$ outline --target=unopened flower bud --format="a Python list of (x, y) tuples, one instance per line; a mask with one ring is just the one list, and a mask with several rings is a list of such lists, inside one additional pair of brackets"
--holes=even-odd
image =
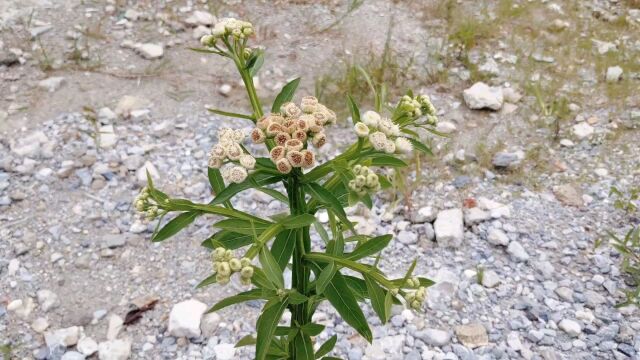
[(394, 142), (391, 140), (387, 140), (385, 146), (385, 152), (389, 154), (391, 154), (395, 152), (396, 151), (396, 147)]
[(230, 269), (234, 272), (240, 271), (240, 270), (242, 267), (241, 262), (240, 260), (236, 258), (233, 258), (229, 260), (229, 265)]
[(377, 128), (378, 124), (378, 122), (381, 118), (379, 114), (377, 112), (373, 111), (368, 111), (363, 114), (362, 118), (362, 122), (366, 125), (371, 128)]
[(318, 148), (322, 147), (325, 143), (326, 145), (326, 136), (323, 132), (319, 132), (313, 136), (312, 142), (315, 147)]
[(251, 260), (248, 258), (244, 257), (240, 259), (242, 267), (246, 267), (251, 265)]
[(365, 137), (369, 134), (369, 130), (368, 126), (361, 122), (359, 122), (355, 124), (354, 129), (358, 137)]
[(256, 159), (252, 156), (248, 154), (244, 154), (240, 157), (239, 161), (241, 166), (249, 170), (254, 169), (256, 163)]
[(253, 275), (254, 271), (253, 267), (249, 266), (245, 266), (241, 268), (240, 272), (241, 276), (247, 278), (251, 278)]
[(228, 276), (231, 274), (231, 270), (228, 262), (221, 262), (217, 263), (217, 272), (223, 276)]
[(291, 102), (287, 102), (282, 105), (280, 110), (283, 115), (287, 117), (295, 117), (299, 116), (302, 112), (299, 107), (295, 104)]
[(410, 141), (403, 137), (397, 137), (395, 141), (396, 150), (401, 153), (410, 153), (413, 149), (412, 143)]
[(201, 37), (200, 42), (203, 46), (205, 46), (210, 47), (214, 45), (216, 40), (214, 36), (212, 35), (205, 35)]
[(312, 113), (317, 110), (316, 109), (318, 104), (318, 99), (312, 96), (306, 96), (301, 99), (301, 108), (303, 112), (308, 113)]
[(276, 165), (277, 169), (280, 173), (287, 174), (292, 171), (292, 166), (289, 161), (285, 158), (279, 158), (281, 159), (277, 160)]

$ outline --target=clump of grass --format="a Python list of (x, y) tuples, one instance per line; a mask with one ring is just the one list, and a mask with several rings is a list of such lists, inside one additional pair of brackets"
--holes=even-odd
[(551, 84), (544, 88), (539, 81), (535, 83), (530, 83), (525, 88), (529, 94), (535, 97), (540, 116), (545, 120), (549, 120), (551, 122), (547, 124), (552, 126), (553, 136), (553, 140), (558, 140), (560, 135), (561, 127), (561, 123), (567, 121), (571, 114), (567, 97), (559, 94), (559, 86), (556, 84)]
[(485, 270), (483, 266), (481, 265), (477, 265), (476, 268), (476, 279), (478, 284), (482, 284), (483, 282)]

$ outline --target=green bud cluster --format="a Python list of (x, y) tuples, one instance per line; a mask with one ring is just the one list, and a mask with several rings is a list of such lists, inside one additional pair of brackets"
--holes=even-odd
[(426, 298), (426, 288), (420, 285), (420, 281), (416, 278), (410, 278), (406, 280), (406, 287), (416, 289), (415, 291), (411, 291), (404, 294), (404, 298), (406, 302), (412, 309), (417, 310), (421, 309), (424, 302)]
[(212, 257), (214, 270), (216, 273), (216, 281), (223, 285), (229, 282), (232, 274), (238, 272), (240, 273), (241, 283), (244, 285), (250, 285), (254, 270), (251, 264), (251, 260), (247, 258), (236, 258), (232, 250), (229, 250), (222, 247), (219, 247), (213, 250)]
[(362, 196), (370, 192), (379, 191), (381, 186), (378, 177), (378, 175), (366, 166), (355, 165), (353, 169), (354, 179), (349, 181), (349, 188), (360, 196)]
[(148, 187), (144, 187), (138, 195), (134, 200), (134, 206), (137, 211), (141, 214), (148, 220), (152, 220), (156, 218), (161, 214), (161, 210), (155, 202), (150, 196), (150, 191)]
[(419, 95), (413, 98), (405, 94), (401, 99), (398, 105), (399, 109), (416, 119), (424, 115), (426, 117), (428, 125), (435, 125), (438, 120), (436, 114), (436, 110), (431, 102), (430, 98), (426, 95)]

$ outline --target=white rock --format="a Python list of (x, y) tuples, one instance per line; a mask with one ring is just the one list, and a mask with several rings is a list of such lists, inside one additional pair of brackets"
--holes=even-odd
[(7, 307), (7, 311), (12, 312), (14, 312), (20, 309), (23, 305), (23, 301), (21, 299), (17, 299), (8, 303)]
[(219, 344), (214, 346), (214, 351), (216, 355), (216, 359), (219, 360), (230, 360), (234, 359), (235, 355), (235, 348), (234, 344), (222, 343)]
[(527, 261), (529, 258), (529, 256), (522, 245), (519, 242), (515, 241), (511, 241), (507, 249), (508, 253), (512, 255), (513, 257), (519, 261)]
[(564, 139), (560, 140), (560, 145), (566, 147), (572, 147), (574, 146), (574, 142), (569, 139)]
[(200, 325), (202, 316), (207, 309), (207, 305), (194, 299), (191, 299), (174, 305), (170, 313), (168, 329), (171, 335), (177, 337), (186, 337), (191, 338), (200, 336), (201, 332)]
[(11, 151), (20, 156), (31, 157), (35, 157), (41, 154), (41, 149), (43, 145), (50, 141), (43, 131), (36, 131), (21, 138), (17, 141), (11, 143)]
[(509, 245), (509, 241), (510, 241), (506, 233), (503, 231), (499, 229), (495, 228), (491, 228), (488, 234), (487, 239), (491, 244), (496, 245), (505, 246)]
[(610, 83), (617, 82), (621, 79), (623, 73), (623, 69), (619, 66), (616, 66), (612, 67), (608, 67), (606, 74), (606, 81)]
[(466, 209), (464, 211), (464, 220), (466, 225), (471, 225), (479, 223), (491, 219), (491, 215), (490, 212), (485, 211), (476, 206), (472, 208)]
[(52, 309), (58, 305), (58, 296), (53, 292), (46, 289), (37, 291), (37, 298), (41, 308), (44, 312), (48, 312), (51, 308)]
[(14, 276), (17, 272), (19, 269), (20, 265), (20, 261), (16, 258), (13, 259), (9, 261), (8, 270), (8, 275), (10, 276)]
[(65, 353), (64, 353), (60, 360), (85, 360), (85, 356), (82, 354), (76, 351), (69, 351)]
[(197, 40), (202, 38), (202, 37), (211, 33), (211, 29), (208, 27), (201, 25), (199, 25), (193, 29), (192, 37)]
[(514, 331), (513, 331), (508, 334), (507, 339), (507, 343), (513, 350), (518, 351), (522, 350), (523, 348), (518, 332)]
[(114, 131), (113, 125), (106, 125), (99, 128), (99, 147), (106, 149), (111, 148), (115, 146), (118, 140), (118, 138)]
[(99, 360), (125, 360), (129, 358), (131, 351), (131, 342), (128, 340), (124, 340), (120, 339), (118, 340), (114, 340), (102, 342), (98, 345), (98, 356)]
[(594, 128), (586, 122), (580, 122), (580, 123), (573, 125), (572, 130), (574, 135), (580, 140), (582, 140), (591, 137), (594, 133)]
[(129, 117), (132, 111), (138, 110), (146, 108), (149, 104), (148, 100), (143, 98), (129, 95), (124, 95), (119, 101), (116, 107), (115, 112), (116, 114), (125, 118)]
[(434, 346), (443, 346), (448, 345), (451, 339), (451, 334), (446, 331), (438, 329), (429, 328), (424, 330), (420, 335), (420, 339), (424, 341), (429, 345)]
[(98, 346), (97, 342), (90, 337), (82, 337), (78, 342), (76, 347), (79, 352), (86, 356), (90, 356), (98, 351)]
[(53, 348), (60, 345), (67, 347), (75, 345), (78, 341), (80, 330), (77, 326), (70, 327), (46, 332), (44, 336), (45, 338), (45, 342), (49, 348)]
[(130, 8), (125, 11), (124, 16), (127, 19), (131, 21), (137, 21), (142, 15), (142, 13), (132, 8)]
[(485, 270), (482, 276), (482, 285), (488, 288), (493, 288), (497, 286), (501, 281), (498, 275), (495, 271), (491, 270)]
[(594, 173), (600, 177), (607, 177), (609, 173), (607, 169), (603, 168), (598, 168), (594, 170)]
[(103, 122), (108, 122), (106, 123), (113, 121), (117, 118), (117, 114), (109, 108), (107, 107), (103, 107), (99, 109), (98, 114), (98, 119)]
[(136, 47), (137, 52), (145, 59), (158, 59), (164, 56), (164, 49), (162, 45), (150, 43), (140, 44), (140, 45)]
[(417, 242), (417, 235), (415, 232), (403, 230), (398, 233), (396, 237), (400, 243), (402, 243), (406, 245), (413, 244)]
[(502, 89), (498, 87), (490, 87), (482, 82), (478, 82), (468, 89), (464, 90), (463, 95), (465, 102), (470, 109), (482, 109), (487, 108), (493, 110), (500, 110), (503, 104), (504, 100)]
[(64, 77), (51, 77), (46, 79), (42, 80), (38, 83), (38, 87), (45, 90), (49, 92), (54, 92), (60, 88), (65, 82), (65, 81)]
[(578, 322), (568, 319), (562, 319), (558, 325), (559, 328), (569, 335), (573, 337), (575, 337), (579, 336), (582, 332), (581, 326)]
[(454, 123), (446, 121), (441, 121), (437, 123), (436, 130), (439, 132), (446, 134), (450, 134), (456, 131), (457, 129), (456, 125)]
[(123, 319), (117, 315), (113, 314), (109, 317), (108, 323), (107, 338), (109, 340), (115, 340), (118, 336), (119, 333), (123, 327)]
[(230, 93), (232, 89), (232, 86), (228, 84), (222, 84), (218, 90), (220, 94), (224, 96), (228, 96)]
[(31, 327), (34, 331), (38, 333), (42, 333), (48, 328), (50, 324), (46, 318), (41, 317), (36, 319), (32, 322)]
[(415, 219), (413, 220), (417, 223), (428, 222), (434, 222), (432, 221), (436, 218), (436, 214), (431, 206), (427, 206), (419, 209), (415, 215)]
[(596, 40), (597, 39), (592, 39), (592, 42), (596, 48), (598, 53), (602, 55), (610, 51), (616, 51), (617, 47), (614, 43)]
[(440, 245), (450, 247), (457, 247), (461, 245), (464, 237), (463, 214), (461, 209), (447, 209), (439, 212), (434, 225), (436, 240)]
[(152, 179), (157, 179), (160, 177), (159, 173), (157, 169), (151, 162), (147, 161), (146, 161), (144, 165), (136, 171), (136, 175), (137, 179), (139, 185), (143, 186), (147, 184), (147, 170)]
[(210, 26), (215, 24), (216, 20), (215, 16), (208, 12), (202, 11), (194, 11), (192, 15), (185, 19), (185, 23), (193, 26), (197, 25), (201, 25)]
[(203, 316), (201, 322), (200, 328), (203, 336), (208, 337), (208, 338), (213, 336), (215, 331), (219, 326), (221, 319), (219, 314), (215, 313), (210, 313)]

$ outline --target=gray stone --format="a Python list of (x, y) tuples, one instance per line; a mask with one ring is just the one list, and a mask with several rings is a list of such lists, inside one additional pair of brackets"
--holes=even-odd
[(162, 45), (149, 43), (141, 44), (136, 47), (137, 52), (145, 59), (158, 59), (163, 57), (164, 53), (164, 49)]
[(501, 281), (500, 278), (496, 272), (492, 270), (487, 270), (483, 272), (482, 281), (482, 285), (488, 288), (493, 288), (497, 286)]
[(433, 328), (429, 328), (415, 333), (414, 336), (420, 339), (429, 345), (442, 347), (450, 343), (451, 335), (448, 331)]
[(474, 208), (464, 209), (464, 218), (465, 224), (469, 226), (489, 220), (491, 216), (490, 212), (482, 210), (478, 207), (472, 207)]
[(491, 227), (489, 231), (487, 238), (488, 242), (494, 245), (499, 246), (508, 246), (510, 241), (509, 238), (505, 232), (500, 229), (495, 228)]
[(125, 360), (129, 358), (131, 351), (131, 342), (128, 340), (117, 339), (119, 340), (113, 340), (102, 342), (98, 345), (98, 356), (99, 360)]
[(40, 304), (40, 308), (45, 312), (47, 312), (52, 309), (58, 305), (58, 299), (57, 295), (53, 292), (46, 289), (44, 289), (37, 292), (38, 303)]
[(504, 99), (503, 96), (502, 89), (498, 87), (490, 87), (482, 82), (478, 82), (468, 89), (464, 90), (463, 95), (465, 102), (470, 109), (483, 109), (500, 110), (503, 104)]
[(575, 337), (576, 337), (582, 333), (581, 325), (577, 322), (569, 319), (562, 319), (558, 325), (558, 327), (570, 336)]
[(65, 82), (65, 78), (63, 77), (51, 77), (40, 81), (38, 84), (39, 87), (49, 92), (54, 92), (60, 88)]
[(417, 243), (417, 235), (415, 232), (403, 230), (398, 233), (396, 237), (398, 241), (406, 245), (413, 244)]
[(519, 166), (524, 159), (525, 155), (523, 151), (519, 150), (514, 152), (499, 152), (495, 154), (492, 160), (493, 166), (497, 168), (515, 168)]
[(521, 261), (526, 261), (530, 258), (528, 254), (524, 248), (520, 243), (516, 241), (511, 241), (513, 242), (510, 242), (507, 249), (508, 253), (512, 255), (516, 260)]
[(200, 336), (201, 332), (200, 325), (202, 316), (207, 309), (207, 305), (194, 299), (191, 299), (174, 305), (170, 313), (169, 319), (168, 330), (171, 335), (177, 337), (186, 337), (191, 338)]
[(464, 239), (463, 214), (461, 209), (447, 209), (439, 212), (434, 225), (436, 240), (441, 246), (450, 247), (459, 247)]
[(487, 332), (485, 328), (482, 324), (478, 323), (470, 323), (472, 324), (456, 326), (455, 329), (455, 333), (459, 341), (465, 346), (473, 349), (474, 348), (482, 346), (485, 346), (489, 344), (489, 340)]
[(78, 326), (72, 326), (72, 327), (60, 329), (52, 331), (45, 332), (45, 342), (49, 348), (53, 348), (57, 346), (62, 346), (67, 347), (75, 345), (78, 341), (80, 330)]

